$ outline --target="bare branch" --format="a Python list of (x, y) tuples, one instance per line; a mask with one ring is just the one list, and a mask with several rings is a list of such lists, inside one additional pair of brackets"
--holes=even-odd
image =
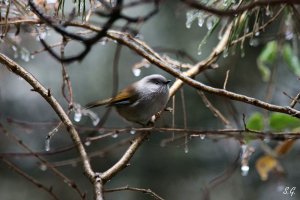
[(130, 146), (118, 162), (106, 171), (101, 174), (101, 179), (105, 182), (109, 180), (116, 174), (127, 166), (129, 161), (142, 143), (147, 137), (150, 133), (151, 132), (144, 132), (146, 133), (142, 133), (135, 138)]
[(1, 158), (3, 162), (7, 165), (14, 171), (23, 177), (31, 183), (35, 185), (36, 187), (41, 189), (45, 191), (50, 195), (53, 197), (51, 198), (58, 200), (59, 198), (53, 192), (52, 187), (47, 187), (37, 180), (30, 176), (25, 172), (23, 171), (14, 164), (8, 160), (4, 158)]
[[(101, 193), (102, 189), (98, 183), (98, 186), (95, 178), (95, 174), (91, 167), (87, 154), (79, 136), (78, 132), (76, 130), (71, 121), (63, 109), (57, 101), (52, 95), (48, 96), (48, 91), (35, 77), (20, 66), (15, 62), (3, 54), (0, 54), (0, 63), (6, 66), (9, 71), (11, 71), (26, 80), (33, 88), (37, 92), (46, 100), (57, 114), (65, 126), (73, 141), (81, 157), (83, 164), (83, 168), (90, 181), (96, 186), (97, 184), (97, 188), (95, 188), (95, 195)], [(97, 197), (99, 196), (94, 196)]]
[(164, 200), (163, 198), (158, 195), (150, 189), (139, 188), (133, 187), (126, 186), (122, 187), (110, 189), (107, 189), (103, 191), (107, 193), (114, 192), (127, 190), (130, 191), (135, 191), (145, 193), (151, 195), (154, 199), (159, 200)]
[(180, 0), (189, 6), (196, 9), (205, 11), (211, 13), (215, 15), (222, 16), (232, 16), (232, 17), (237, 14), (240, 14), (246, 11), (249, 11), (257, 7), (268, 6), (272, 6), (284, 4), (291, 5), (295, 5), (300, 4), (300, 2), (297, 0), (270, 0), (272, 1), (266, 0), (261, 0), (251, 1), (247, 4), (234, 9), (229, 9), (223, 10), (216, 8), (207, 6), (194, 0)]

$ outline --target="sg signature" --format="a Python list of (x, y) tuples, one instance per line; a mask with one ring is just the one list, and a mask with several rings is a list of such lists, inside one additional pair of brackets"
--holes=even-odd
[(295, 193), (296, 187), (285, 187), (283, 191), (283, 194), (286, 195), (290, 195), (291, 197), (297, 193)]

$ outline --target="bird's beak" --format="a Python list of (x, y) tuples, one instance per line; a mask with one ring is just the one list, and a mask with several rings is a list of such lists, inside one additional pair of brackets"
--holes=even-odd
[(167, 84), (168, 84), (172, 81), (170, 80), (168, 80), (164, 83)]

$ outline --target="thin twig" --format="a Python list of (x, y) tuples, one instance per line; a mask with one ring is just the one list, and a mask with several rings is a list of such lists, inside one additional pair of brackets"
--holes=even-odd
[(36, 154), (21, 140), (16, 136), (15, 135), (10, 133), (1, 123), (0, 125), (0, 129), (2, 132), (16, 143), (22, 147), (22, 148), (30, 153), (40, 161), (42, 165), (44, 165), (48, 168), (58, 177), (63, 180), (64, 184), (65, 182), (66, 184), (77, 192), (81, 198), (81, 199), (85, 199), (85, 193), (81, 192), (79, 188), (75, 182), (71, 180), (67, 177), (61, 172), (54, 167), (45, 159), (40, 155)]
[(229, 120), (227, 120), (225, 116), (215, 107), (212, 104), (208, 99), (204, 93), (205, 92), (199, 91), (196, 92), (201, 96), (202, 100), (207, 108), (212, 112), (214, 116), (218, 118), (225, 126), (229, 126), (230, 124)]
[(154, 198), (154, 199), (159, 200), (164, 200), (163, 198), (158, 195), (150, 189), (139, 188), (133, 187), (126, 186), (122, 187), (110, 189), (107, 189), (103, 191), (107, 193), (114, 192), (127, 190), (131, 191), (135, 191), (144, 193), (148, 194)]
[(226, 88), (228, 81), (230, 70), (227, 70), (226, 72), (225, 81), (224, 79), (223, 89), (226, 90)]
[(268, 6), (272, 6), (284, 4), (291, 5), (295, 5), (300, 4), (300, 2), (297, 0), (270, 0), (272, 1), (266, 0), (261, 0), (251, 1), (248, 3), (242, 6), (240, 6), (234, 9), (220, 9), (213, 7), (206, 6), (206, 5), (194, 0), (180, 0), (185, 3), (189, 6), (193, 8), (201, 10), (212, 13), (212, 14), (220, 16), (234, 16), (234, 15), (243, 13), (245, 11), (249, 11), (257, 7)]
[(111, 179), (112, 177), (127, 166), (129, 161), (142, 143), (147, 137), (150, 133), (151, 132), (144, 132), (146, 133), (142, 133), (135, 138), (130, 146), (120, 159), (120, 160), (107, 170), (100, 175), (100, 176), (104, 183)]
[(49, 104), (58, 115), (65, 126), (73, 141), (81, 157), (83, 164), (83, 168), (90, 181), (94, 184), (95, 188), (95, 198), (99, 199), (103, 198), (101, 197), (102, 193), (102, 186), (100, 181), (96, 181), (95, 174), (91, 167), (87, 154), (79, 136), (79, 135), (68, 116), (58, 102), (52, 95), (48, 96), (48, 90), (31, 74), (15, 62), (3, 54), (0, 54), (0, 63), (6, 66), (8, 70), (13, 72), (24, 79), (33, 87), (34, 91), (38, 92)]
[(47, 187), (37, 180), (23, 171), (18, 167), (14, 164), (8, 160), (4, 158), (1, 158), (2, 161), (7, 165), (14, 171), (23, 177), (31, 183), (35, 185), (36, 187), (41, 189), (47, 192), (52, 198), (57, 200), (59, 199), (53, 191), (52, 186), (48, 187), (50, 188)]

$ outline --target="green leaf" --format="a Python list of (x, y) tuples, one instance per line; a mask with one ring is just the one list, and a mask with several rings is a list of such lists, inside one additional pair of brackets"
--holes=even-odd
[(295, 55), (290, 44), (286, 43), (283, 47), (283, 57), (286, 62), (287, 63), (289, 68), (295, 75), (300, 76), (300, 62), (297, 55)]
[(263, 117), (261, 113), (253, 113), (249, 118), (246, 123), (247, 128), (250, 130), (258, 131), (262, 131), (264, 128), (264, 122)]
[(278, 49), (278, 45), (276, 41), (270, 41), (272, 42), (268, 42), (260, 54), (257, 60), (257, 62), (258, 68), (262, 76), (263, 81), (269, 81), (270, 79), (270, 70), (267, 65), (267, 64), (271, 64), (275, 61), (277, 54)]
[(291, 130), (296, 128), (300, 127), (300, 121), (299, 119), (286, 114), (278, 113), (272, 113), (269, 120), (269, 125), (272, 130), (277, 131)]

